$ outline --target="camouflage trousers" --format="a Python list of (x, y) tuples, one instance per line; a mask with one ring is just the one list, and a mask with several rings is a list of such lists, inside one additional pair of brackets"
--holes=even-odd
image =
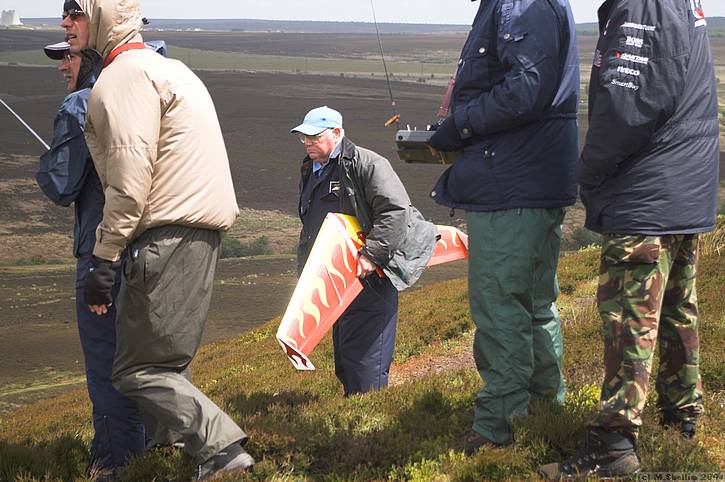
[(699, 345), (696, 279), (699, 250), (699, 235), (646, 236), (642, 235), (611, 235), (604, 237), (597, 299), (598, 309), (603, 322), (605, 376), (602, 389), (600, 410), (589, 425), (611, 431), (624, 432), (636, 437), (642, 422), (641, 416), (645, 403), (656, 345), (659, 341), (659, 366), (656, 381), (657, 403), (663, 417), (681, 422), (693, 421), (703, 412), (702, 389), (699, 367)]

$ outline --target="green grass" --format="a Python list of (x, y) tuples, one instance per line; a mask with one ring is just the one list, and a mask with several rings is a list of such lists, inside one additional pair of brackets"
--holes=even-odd
[[(602, 372), (600, 323), (592, 302), (596, 284), (598, 249), (588, 248), (563, 256), (559, 271), (562, 290), (560, 304), (565, 342), (565, 372), (569, 388), (567, 403), (562, 407), (546, 403), (533, 403), (528, 416), (516, 421), (516, 442), (510, 447), (482, 451), (470, 458), (461, 453), (460, 437), (471, 424), (473, 397), (482, 382), (472, 368), (458, 368), (407, 380), (384, 391), (344, 399), (334, 373), (331, 342), (328, 337), (311, 356), (318, 368), (316, 372), (294, 372), (273, 338), (279, 318), (234, 340), (203, 347), (193, 364), (194, 382), (243, 426), (251, 437), (247, 448), (259, 461), (254, 471), (244, 476), (249, 480), (400, 480), (423, 481), (525, 480), (533, 478), (539, 464), (558, 460), (571, 453), (584, 430), (584, 423), (597, 407)], [(698, 289), (702, 319), (702, 373), (707, 411), (701, 422), (697, 444), (688, 443), (657, 426), (653, 390), (645, 413), (639, 451), (645, 471), (710, 472), (725, 470), (725, 376), (722, 348), (725, 344), (725, 303), (721, 294), (725, 281), (725, 254), (713, 252), (702, 257)], [(91, 434), (89, 407), (84, 391), (80, 390), (15, 411), (0, 420), (0, 480), (89, 480), (84, 471), (85, 457)], [(433, 363), (453, 352), (470, 350), (471, 333), (465, 280), (454, 280), (402, 295), (394, 371), (403, 364)], [(122, 480), (189, 480), (192, 462), (182, 453), (168, 449), (152, 451), (131, 463)], [(720, 220), (720, 229), (725, 232), (725, 220)]]
[(299, 231), (301, 224), (299, 218), (279, 211), (260, 210), (256, 210), (248, 208), (241, 208), (237, 219), (228, 234), (236, 238), (241, 238), (251, 236), (256, 236), (286, 230), (291, 230), (299, 235)]
[[(290, 72), (305, 73), (336, 73), (367, 74), (374, 73), (380, 75), (385, 74), (380, 59), (323, 58), (265, 55), (259, 55), (231, 52), (222, 52), (192, 49), (169, 46), (169, 56), (181, 60), (196, 69), (227, 69)], [(388, 59), (388, 69), (395, 75), (414, 76), (421, 76), (425, 77), (431, 74), (448, 77), (455, 67), (455, 59), (446, 59), (439, 62), (423, 62), (411, 60), (402, 60)]]

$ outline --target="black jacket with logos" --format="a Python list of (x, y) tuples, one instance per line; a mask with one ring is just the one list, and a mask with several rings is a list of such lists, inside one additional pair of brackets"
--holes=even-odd
[(705, 18), (699, 0), (607, 0), (599, 10), (600, 36), (595, 54), (589, 92), (589, 128), (577, 170), (583, 200), (587, 210), (586, 227), (607, 234), (642, 234), (657, 235), (698, 233), (713, 229), (716, 215), (719, 157), (718, 105), (715, 76)]
[[(401, 291), (413, 285), (421, 275), (432, 255), (437, 241), (437, 229), (435, 225), (425, 220), (420, 212), (412, 205), (405, 188), (387, 159), (372, 151), (359, 147), (344, 136), (339, 161), (340, 196), (340, 213), (350, 213), (356, 216), (366, 239), (366, 245), (361, 251), (383, 270), (397, 289)], [(297, 252), (298, 272), (301, 273), (314, 241), (302, 228)], [(300, 194), (312, 171), (312, 160), (307, 156), (302, 162), (300, 188)]]

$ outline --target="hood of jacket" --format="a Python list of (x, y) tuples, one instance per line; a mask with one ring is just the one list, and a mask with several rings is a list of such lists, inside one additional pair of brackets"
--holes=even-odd
[(82, 9), (88, 17), (90, 34), (88, 47), (97, 51), (105, 58), (110, 54), (113, 49), (120, 45), (135, 41), (140, 41), (140, 32), (142, 25), (140, 9), (140, 0), (77, 0)]
[(95, 50), (87, 49), (81, 53), (81, 63), (77, 80), (77, 89), (75, 90), (89, 89), (93, 87), (101, 72), (103, 63), (103, 58)]

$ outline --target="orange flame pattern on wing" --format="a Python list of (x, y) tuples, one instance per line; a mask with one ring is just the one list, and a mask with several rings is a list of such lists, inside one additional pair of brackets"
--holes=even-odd
[(438, 225), (438, 233), (439, 239), (436, 245), (434, 253), (427, 266), (432, 266), (466, 258), (468, 255), (468, 236), (455, 227)]
[[(329, 214), (324, 221), (299, 280), (278, 330), (277, 337), (294, 365), (299, 369), (314, 369), (308, 358), (300, 361), (300, 356), (307, 357), (350, 303), (363, 288), (356, 276), (357, 266), (357, 251), (362, 245), (356, 235), (353, 239), (349, 233), (357, 233), (360, 229), (355, 218), (338, 214)], [(295, 356), (289, 356), (291, 347)]]

